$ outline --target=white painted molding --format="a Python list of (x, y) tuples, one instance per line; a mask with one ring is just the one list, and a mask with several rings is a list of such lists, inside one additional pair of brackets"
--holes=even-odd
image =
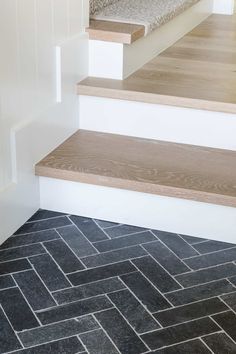
[(214, 7), (213, 12), (217, 14), (219, 14), (232, 15), (235, 11), (235, 0), (214, 0)]
[(227, 207), (204, 203), (175, 198), (166, 197), (143, 193), (86, 184), (79, 183), (40, 177), (40, 188), (41, 208), (49, 209), (87, 217), (150, 228), (177, 233), (199, 237), (204, 237), (221, 241), (235, 243), (236, 217), (236, 208)]
[(136, 41), (131, 45), (102, 41), (90, 40), (89, 49), (89, 76), (117, 79), (121, 80), (125, 78), (141, 67), (146, 63), (172, 45), (177, 41), (207, 18), (213, 11), (213, 0), (202, 0), (172, 20), (146, 36)]

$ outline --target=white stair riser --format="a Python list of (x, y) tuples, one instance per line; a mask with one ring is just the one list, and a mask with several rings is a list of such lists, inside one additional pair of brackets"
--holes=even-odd
[(140, 39), (130, 45), (102, 41), (92, 40), (89, 41), (89, 76), (117, 79), (124, 79), (137, 70), (150, 60), (172, 45), (190, 31), (207, 18), (213, 11), (213, 0), (201, 0), (201, 1), (163, 26), (162, 26), (147, 36)]
[(211, 239), (227, 242), (235, 242), (236, 218), (236, 208), (227, 207), (181, 199), (176, 198), (172, 198), (137, 192), (86, 184), (41, 177), (40, 178), (41, 208), (69, 213), (98, 219), (150, 228), (171, 232), (200, 237), (205, 237)]
[(88, 96), (79, 96), (80, 115), (79, 122), (80, 129), (131, 136), (145, 138), (188, 144), (217, 148), (232, 150), (236, 150), (236, 115), (233, 114), (209, 111), (146, 103)]

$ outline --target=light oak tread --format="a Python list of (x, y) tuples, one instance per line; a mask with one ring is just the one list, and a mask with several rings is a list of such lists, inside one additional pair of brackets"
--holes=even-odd
[(189, 145), (172, 143), (140, 138), (80, 130), (36, 165), (36, 174), (40, 176), (92, 184), (166, 196), (236, 207), (236, 152), (232, 151), (208, 148)]
[(144, 36), (145, 32), (145, 27), (141, 25), (137, 25), (133, 24), (123, 23), (108, 21), (94, 20), (90, 20), (90, 26), (86, 30), (89, 35), (89, 39), (121, 43), (126, 44), (130, 44)]
[(234, 16), (214, 15), (211, 16), (201, 24), (175, 44), (123, 81), (108, 79), (102, 79), (89, 77), (78, 84), (78, 94), (152, 103), (161, 104), (231, 113), (236, 113), (236, 14)]

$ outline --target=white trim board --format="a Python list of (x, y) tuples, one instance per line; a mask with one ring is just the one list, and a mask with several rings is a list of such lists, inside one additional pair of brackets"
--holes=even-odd
[(80, 95), (79, 98), (80, 105), (79, 124), (80, 129), (96, 131), (145, 138), (154, 139), (179, 143), (196, 145), (223, 149), (236, 150), (236, 114), (225, 113), (179, 107), (122, 100), (90, 96), (84, 96)]
[(233, 15), (232, 14), (234, 13), (235, 9), (235, 0), (214, 0), (214, 5), (213, 12), (217, 14)]
[(93, 40), (89, 40), (89, 76), (117, 79), (122, 79), (126, 78), (145, 64), (177, 41), (207, 18), (213, 11), (213, 0), (201, 0), (201, 1), (167, 23), (146, 36), (129, 45), (125, 44)]
[(235, 242), (236, 230), (236, 208), (221, 206), (175, 198), (172, 198), (149, 194), (99, 186), (73, 182), (43, 177), (40, 177), (40, 207), (44, 209), (52, 210), (104, 220), (160, 230), (228, 242)]

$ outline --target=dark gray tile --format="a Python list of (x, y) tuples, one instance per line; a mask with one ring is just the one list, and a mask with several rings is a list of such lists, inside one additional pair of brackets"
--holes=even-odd
[(215, 241), (209, 240), (209, 241), (202, 243), (194, 245), (194, 247), (199, 253), (204, 254), (212, 252), (214, 252), (226, 249), (235, 247), (236, 245), (234, 244), (217, 241)]
[(128, 225), (120, 225), (113, 227), (106, 230), (106, 231), (109, 236), (109, 237), (114, 238), (126, 235), (133, 234), (139, 232), (146, 231), (147, 229), (139, 227)]
[(37, 221), (45, 219), (48, 219), (63, 216), (66, 214), (58, 212), (46, 210), (39, 209), (28, 221), (28, 222)]
[(236, 286), (236, 276), (232, 277), (229, 277), (230, 282), (234, 285)]
[(166, 296), (171, 303), (175, 306), (182, 305), (193, 302), (213, 297), (236, 291), (236, 287), (235, 289), (228, 281), (224, 279), (225, 280), (220, 280), (205, 284), (188, 288), (167, 294), (166, 295)]
[(101, 228), (106, 229), (108, 227), (118, 226), (121, 224), (113, 222), (112, 222), (101, 220), (95, 219), (95, 221)]
[(188, 266), (194, 270), (205, 268), (217, 265), (226, 263), (231, 262), (236, 260), (236, 248), (232, 249), (231, 249), (220, 251), (213, 253), (199, 256), (188, 259), (185, 260), (185, 262)]
[(8, 352), (22, 348), (22, 347), (7, 319), (1, 308), (0, 309), (0, 353), (4, 353)]
[(141, 244), (149, 242), (156, 240), (155, 236), (152, 235), (150, 231), (146, 231), (144, 232), (130, 235), (100, 242), (94, 243), (94, 245), (100, 253), (101, 252), (105, 252), (123, 248)]
[(109, 278), (136, 271), (136, 268), (132, 265), (130, 261), (123, 261), (125, 262), (121, 262), (109, 265), (96, 268), (82, 271), (71, 274), (68, 275), (68, 277), (74, 286), (88, 283), (104, 279)]
[(151, 283), (140, 273), (136, 272), (137, 273), (133, 273), (121, 276), (121, 278), (129, 289), (134, 293), (142, 304), (147, 307), (147, 309), (151, 312), (156, 312), (171, 307), (171, 306), (168, 302), (157, 289), (155, 289)]
[(111, 302), (104, 296), (98, 296), (93, 298), (82, 300), (68, 304), (60, 306), (44, 311), (38, 312), (37, 315), (41, 322), (44, 325), (64, 320), (78, 317), (86, 315), (92, 313), (104, 310), (112, 307)]
[(181, 323), (189, 321), (203, 317), (212, 315), (220, 312), (227, 311), (228, 307), (221, 301), (217, 298), (213, 298), (201, 301), (186, 305), (159, 312), (153, 315), (163, 327), (172, 326)]
[(0, 291), (0, 302), (9, 320), (15, 331), (22, 331), (28, 329), (34, 328), (40, 326), (36, 318), (18, 288), (12, 288)]
[(30, 262), (41, 278), (47, 287), (50, 291), (54, 291), (70, 287), (70, 283), (67, 279), (64, 274), (58, 267), (58, 266), (52, 258), (48, 254), (44, 254), (44, 255), (35, 256), (29, 258)]
[(45, 230), (52, 229), (64, 226), (69, 225), (71, 224), (70, 220), (66, 217), (58, 217), (56, 218), (49, 219), (37, 221), (24, 224), (20, 229), (19, 228), (15, 234), (16, 235), (30, 233), (41, 231)]
[(0, 263), (0, 275), (8, 274), (17, 272), (29, 269), (31, 269), (31, 266), (27, 259), (19, 259), (21, 260), (17, 260), (6, 262)]
[[(122, 354), (139, 354), (148, 351), (144, 344), (136, 334), (119, 313), (116, 309), (110, 309), (112, 310), (105, 311), (95, 314), (95, 316), (101, 325), (112, 340)], [(110, 325), (113, 323), (115, 325)]]
[(236, 341), (236, 314), (231, 311), (229, 311), (224, 313), (223, 313), (213, 316), (213, 318), (226, 333), (235, 341)]
[(53, 240), (60, 238), (60, 237), (55, 230), (44, 230), (46, 231), (41, 231), (39, 232), (21, 235), (12, 237), (7, 240), (1, 247), (1, 249), (5, 249), (13, 247), (17, 247), (32, 244)]
[(70, 337), (85, 332), (94, 330), (100, 327), (90, 314), (78, 319), (73, 319), (45, 326), (30, 330), (19, 333), (19, 337), (21, 341), (26, 348), (29, 347), (34, 346), (53, 341), (64, 338)]
[(148, 313), (145, 307), (141, 305), (137, 299), (131, 294), (129, 290), (123, 290), (107, 295), (110, 299), (122, 314), (137, 333), (144, 333), (150, 331), (156, 330), (156, 329), (160, 328), (159, 324), (155, 321), (153, 317)]
[(212, 352), (198, 339), (194, 340), (172, 346), (162, 349), (152, 352), (154, 354), (191, 354), (189, 353), (196, 354), (211, 354)]
[(143, 256), (147, 254), (144, 249), (142, 249), (140, 245), (136, 246), (135, 246), (119, 250), (117, 250), (100, 254), (93, 256), (86, 257), (82, 259), (83, 263), (89, 268), (105, 265), (118, 262), (125, 260), (136, 258)]
[(207, 318), (200, 319), (186, 323), (162, 329), (149, 333), (142, 335), (141, 337), (144, 341), (152, 350), (161, 348), (196, 338), (212, 333), (216, 332), (221, 330), (211, 319), (206, 317)]
[(119, 352), (118, 351), (104, 332), (102, 329), (80, 335), (80, 339), (81, 339), (84, 345), (90, 354), (119, 354)]
[(84, 349), (84, 348), (81, 343), (77, 337), (72, 337), (64, 339), (63, 339), (56, 342), (53, 342), (35, 347), (22, 350), (16, 352), (13, 354), (50, 354), (76, 354), (78, 353), (85, 354)]
[(229, 294), (221, 296), (221, 297), (225, 302), (228, 306), (230, 306), (235, 312), (236, 310), (236, 292)]
[(65, 243), (61, 240), (57, 240), (55, 241), (51, 241), (44, 243), (44, 247), (45, 246), (47, 250), (63, 271), (66, 273), (74, 272), (85, 268), (78, 258), (75, 255)]
[(204, 337), (203, 336), (203, 340), (208, 346), (215, 354), (235, 354), (236, 352), (236, 344), (224, 333), (216, 333), (218, 334), (214, 334)]
[(179, 235), (188, 243), (191, 245), (194, 245), (205, 241), (208, 239), (203, 238), (195, 237), (187, 235), (181, 235), (183, 234)]
[(116, 291), (123, 289), (124, 287), (123, 283), (117, 278), (110, 278), (108, 279), (103, 280), (96, 282), (83, 285), (82, 285), (68, 289), (55, 292), (53, 295), (56, 300), (59, 304), (63, 304), (91, 297)]
[(13, 276), (16, 282), (20, 288), (28, 302), (31, 306), (34, 311), (35, 311), (55, 306), (56, 304), (51, 295), (46, 288), (40, 279), (36, 274), (34, 270), (30, 270), (18, 273)]
[(152, 283), (156, 288), (162, 292), (167, 292), (177, 290), (181, 288), (181, 287), (170, 274), (166, 272), (164, 268), (159, 265), (152, 257), (148, 256), (131, 261), (135, 264), (135, 265)]
[(208, 282), (225, 278), (235, 275), (236, 275), (236, 265), (231, 263), (221, 265), (204, 269), (184, 274), (176, 276), (176, 278), (184, 287), (188, 287)]
[(29, 257), (31, 256), (45, 253), (45, 251), (43, 247), (39, 244), (32, 244), (34, 245), (22, 246), (17, 248), (13, 248), (4, 250), (0, 250), (0, 263), (21, 258)]
[(6, 275), (4, 276), (0, 276), (0, 290), (7, 288), (13, 287), (16, 286), (16, 285), (13, 279), (10, 275)]
[(90, 242), (94, 242), (108, 239), (110, 238), (98, 227), (98, 225), (91, 219), (78, 216), (70, 216), (70, 218), (72, 221), (79, 229), (85, 236)]
[(78, 229), (74, 225), (70, 225), (59, 229), (58, 230), (59, 233), (64, 240), (78, 257), (83, 257), (91, 255), (98, 253), (97, 251), (92, 245)]
[(198, 253), (186, 242), (179, 235), (172, 233), (160, 231), (157, 231), (153, 230), (153, 233), (168, 247), (181, 259), (198, 255)]
[(187, 272), (190, 270), (179, 258), (164, 245), (159, 241), (155, 241), (155, 242), (150, 243), (143, 246), (153, 257), (154, 258), (167, 270), (170, 274), (175, 275)]

